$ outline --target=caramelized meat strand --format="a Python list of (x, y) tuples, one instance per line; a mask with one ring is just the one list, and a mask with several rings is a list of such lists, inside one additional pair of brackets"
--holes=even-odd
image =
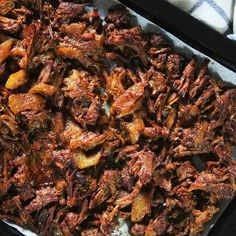
[(113, 31), (108, 37), (106, 41), (107, 44), (113, 46), (117, 47), (122, 50), (126, 49), (124, 48), (126, 47), (131, 49), (137, 54), (133, 56), (135, 56), (139, 57), (139, 58), (145, 67), (146, 66), (148, 62), (147, 61), (147, 54), (145, 50), (146, 43), (145, 42), (142, 38), (140, 31), (141, 30), (137, 27), (127, 30), (129, 29), (123, 29), (119, 31), (117, 30)]
[(108, 13), (105, 18), (105, 21), (108, 23), (112, 23), (116, 25), (118, 27), (124, 27), (129, 25), (130, 23), (130, 15), (128, 9), (121, 5), (117, 5), (112, 7), (108, 10)]
[(39, 95), (27, 93), (21, 93), (17, 94), (12, 94), (9, 98), (9, 107), (14, 114), (17, 114), (24, 111), (28, 110), (35, 111), (39, 111), (43, 109), (45, 105), (46, 102), (44, 98)]
[(133, 113), (139, 109), (142, 103), (144, 96), (145, 83), (141, 82), (134, 85), (125, 91), (125, 93), (118, 97), (112, 105), (110, 111), (112, 114), (116, 113), (119, 118), (126, 116)]

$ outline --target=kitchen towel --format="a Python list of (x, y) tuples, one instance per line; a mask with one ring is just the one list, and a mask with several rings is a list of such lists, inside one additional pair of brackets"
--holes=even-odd
[[(235, 33), (236, 35), (236, 12), (234, 12), (234, 10), (235, 0), (166, 0), (183, 10), (190, 14), (194, 17), (203, 22), (207, 24), (211, 27), (215, 29), (217, 31), (223, 34), (230, 34)], [(233, 26), (233, 20), (235, 20), (235, 24)], [(234, 28), (234, 33), (233, 31)]]

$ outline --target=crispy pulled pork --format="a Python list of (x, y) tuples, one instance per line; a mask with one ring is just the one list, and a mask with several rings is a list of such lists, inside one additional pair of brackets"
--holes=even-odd
[(89, 3), (76, 1), (0, 0), (0, 180), (0, 219), (10, 221), (31, 229), (41, 235), (77, 235), (92, 236), (109, 235), (117, 226), (119, 217), (129, 221), (131, 236), (172, 236), (197, 235), (204, 230), (204, 225), (214, 217), (218, 210), (217, 206), (221, 201), (232, 198), (235, 193), (236, 163), (232, 157), (236, 142), (236, 88), (214, 78), (208, 71), (208, 61), (202, 62), (195, 57), (187, 58), (178, 54), (162, 35), (143, 32), (141, 28), (131, 24), (131, 16), (124, 6), (114, 6), (108, 12), (104, 20), (100, 18), (98, 9)]

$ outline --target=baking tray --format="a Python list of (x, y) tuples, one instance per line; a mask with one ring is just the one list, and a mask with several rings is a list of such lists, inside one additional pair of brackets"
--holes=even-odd
[[(229, 82), (236, 84), (236, 57), (236, 43), (228, 39), (212, 29), (163, 0), (145, 0), (145, 4), (143, 0), (120, 0), (119, 2), (125, 5), (134, 11), (132, 14), (136, 15), (136, 19), (146, 30), (164, 34), (168, 38), (170, 39), (179, 51), (183, 52), (185, 55), (190, 56), (194, 54), (201, 58), (205, 58), (207, 56), (212, 60), (209, 66), (211, 71), (214, 72), (216, 77), (219, 76), (224, 78)], [(223, 205), (221, 209), (221, 217), (216, 221), (217, 216), (214, 221), (210, 222), (208, 226), (208, 230), (202, 235), (217, 236), (236, 236), (236, 226), (235, 222), (236, 216), (236, 198), (228, 205), (229, 201)], [(0, 221), (0, 235), (13, 236), (22, 236), (22, 234), (14, 228)], [(105, 5), (105, 9), (118, 2), (114, 0), (94, 0), (101, 6)], [(18, 228), (22, 232), (25, 234), (28, 232)], [(118, 234), (121, 236), (125, 236), (128, 234)], [(151, 21), (148, 21), (143, 18), (145, 18)], [(140, 16), (134, 13), (140, 14)]]

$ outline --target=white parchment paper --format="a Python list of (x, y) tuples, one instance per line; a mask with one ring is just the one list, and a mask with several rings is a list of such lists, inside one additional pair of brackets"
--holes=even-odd
[[(140, 25), (144, 31), (159, 33), (165, 35), (173, 44), (177, 51), (182, 53), (187, 56), (196, 55), (201, 59), (210, 58), (209, 70), (215, 77), (219, 77), (223, 80), (232, 84), (236, 85), (236, 73), (230, 70), (204, 54), (188, 45), (170, 33), (166, 31), (162, 28), (154, 24), (148, 20), (129, 9), (131, 14), (133, 15), (133, 21)], [(115, 0), (93, 0), (94, 4), (100, 9), (100, 14), (103, 18), (105, 16), (108, 9), (119, 2)], [(207, 236), (211, 228), (226, 208), (230, 201), (226, 201), (221, 203), (219, 212), (206, 226), (204, 233), (201, 234), (201, 236)], [(119, 225), (112, 234), (112, 236), (126, 236), (130, 235), (128, 232), (128, 225), (123, 221), (121, 219)], [(18, 226), (7, 222), (10, 225), (18, 230), (26, 236), (37, 236), (36, 234), (28, 230), (26, 230)], [(236, 153), (234, 153), (234, 157), (236, 160)], [(171, 16), (170, 19), (171, 22)]]

